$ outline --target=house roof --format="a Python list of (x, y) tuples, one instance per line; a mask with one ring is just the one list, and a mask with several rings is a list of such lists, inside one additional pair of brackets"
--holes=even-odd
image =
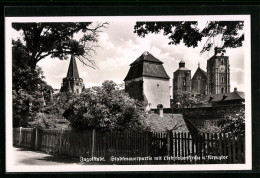
[(161, 78), (166, 79), (170, 79), (170, 78), (167, 74), (162, 64), (164, 63), (162, 62), (156, 58), (151, 54), (148, 52), (144, 52), (143, 54), (132, 63), (129, 65), (131, 66), (124, 80), (125, 81), (145, 76), (150, 77)]
[(184, 67), (182, 67), (178, 69), (174, 72), (179, 71), (189, 71), (191, 70)]
[[(216, 102), (223, 101), (240, 100), (245, 100), (245, 96), (244, 92), (239, 91), (235, 91), (230, 93), (212, 94), (202, 96), (202, 101)], [(211, 98), (212, 96), (212, 100)], [(224, 97), (225, 96), (227, 97)]]
[(150, 62), (154, 63), (163, 64), (163, 62), (156, 58), (151, 54), (147, 51), (146, 51), (132, 63), (129, 65), (131, 66), (138, 63), (146, 61), (146, 62)]
[(75, 57), (74, 55), (71, 55), (71, 58), (67, 74), (68, 79), (69, 78), (79, 78), (79, 75), (76, 62)]
[(194, 75), (193, 74), (192, 81), (194, 78), (197, 74), (197, 73), (201, 73), (206, 79), (207, 77), (207, 73), (199, 67), (198, 67)]

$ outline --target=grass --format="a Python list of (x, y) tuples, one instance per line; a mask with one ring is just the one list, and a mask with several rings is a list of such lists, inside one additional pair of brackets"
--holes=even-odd
[(180, 114), (164, 114), (164, 117), (161, 117), (157, 114), (151, 113), (153, 114), (149, 114), (145, 121), (146, 126), (152, 130), (150, 131), (159, 132), (163, 132), (168, 130), (172, 130), (175, 132), (188, 132), (185, 122), (182, 115)]

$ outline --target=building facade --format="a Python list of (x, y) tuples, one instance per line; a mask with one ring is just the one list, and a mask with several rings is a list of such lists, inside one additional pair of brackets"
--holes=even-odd
[(185, 64), (182, 60), (179, 64), (179, 69), (174, 72), (173, 77), (173, 94), (177, 91), (186, 91), (193, 92), (205, 95), (211, 94), (230, 93), (230, 72), (229, 57), (225, 55), (225, 51), (221, 48), (215, 48), (215, 52), (213, 56), (207, 60), (207, 72), (201, 69), (199, 65), (191, 80), (191, 70), (185, 68)]
[(169, 77), (166, 72), (163, 66), (163, 62), (153, 56), (153, 55), (146, 51), (138, 58), (134, 62), (130, 64), (130, 68), (124, 80), (125, 84), (125, 92), (128, 93), (131, 98), (137, 99), (141, 101), (144, 101), (146, 105), (148, 105), (150, 109), (156, 109), (158, 104), (162, 104), (164, 108), (170, 108), (170, 98)]
[(173, 74), (173, 95), (176, 92), (188, 91), (189, 93), (191, 90), (191, 70), (185, 68), (185, 63), (182, 59), (179, 63), (179, 69), (176, 70)]
[(83, 80), (79, 76), (78, 70), (76, 62), (75, 57), (76, 56), (72, 55), (71, 56), (70, 62), (68, 70), (67, 75), (63, 80), (62, 82), (60, 91), (63, 92), (71, 92), (79, 94), (81, 93), (84, 87)]
[(207, 77), (207, 73), (203, 70), (201, 69), (199, 64), (198, 63), (198, 67), (195, 73), (192, 78), (191, 83), (192, 81), (191, 85), (192, 87), (191, 91), (196, 93), (203, 94), (203, 95), (206, 94), (206, 87)]
[(206, 94), (213, 94), (226, 93), (230, 93), (230, 72), (229, 57), (224, 55), (226, 51), (220, 48), (215, 48), (215, 53), (207, 62), (207, 79), (206, 90)]

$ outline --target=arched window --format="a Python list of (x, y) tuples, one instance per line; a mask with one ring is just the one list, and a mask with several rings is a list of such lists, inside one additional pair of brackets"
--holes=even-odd
[(224, 65), (224, 60), (222, 58), (221, 63), (221, 65)]
[(221, 93), (224, 93), (224, 87), (221, 88)]
[(221, 77), (221, 83), (224, 83), (224, 77)]

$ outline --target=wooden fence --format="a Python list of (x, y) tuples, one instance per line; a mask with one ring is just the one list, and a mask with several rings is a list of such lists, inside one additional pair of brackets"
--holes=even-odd
[(163, 133), (139, 132), (105, 132), (93, 130), (85, 131), (63, 130), (46, 130), (27, 128), (13, 128), (13, 144), (16, 146), (38, 150), (54, 154), (58, 154), (76, 157), (81, 157), (88, 158), (87, 161), (102, 161), (113, 164), (209, 164), (228, 164), (245, 163), (245, 139), (241, 136), (235, 136), (232, 134), (199, 134), (191, 136), (189, 133), (175, 133), (171, 131)]

